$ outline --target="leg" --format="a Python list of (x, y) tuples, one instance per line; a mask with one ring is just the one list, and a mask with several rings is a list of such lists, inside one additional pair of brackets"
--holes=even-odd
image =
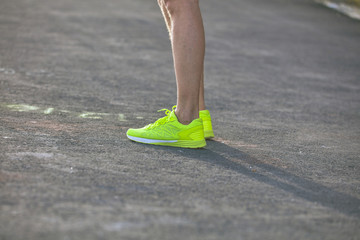
[[(171, 29), (172, 29), (170, 16), (165, 6), (164, 1), (160, 0), (158, 0), (159, 5), (163, 14), (164, 19), (171, 39)], [(206, 108), (205, 104), (204, 91), (204, 71), (202, 71), (201, 81), (200, 85), (199, 98), (199, 110), (205, 110)]]
[[(159, 0), (159, 4), (161, 8), (170, 33), (176, 78), (177, 86), (177, 104), (176, 115), (181, 123), (186, 124), (199, 117), (199, 102), (200, 96), (203, 92), (202, 84), (205, 47), (205, 40), (203, 24), (198, 0)], [(204, 105), (203, 100), (201, 105)]]
[(129, 129), (126, 136), (133, 141), (149, 144), (191, 148), (201, 148), (206, 146), (205, 135), (207, 123), (210, 118), (208, 111), (201, 111), (200, 113), (203, 117), (199, 119), (199, 109), (204, 108), (203, 73), (203, 69), (205, 46), (204, 30), (198, 0), (158, 0), (164, 16), (167, 27), (169, 30), (172, 47), (177, 87), (177, 106), (176, 111), (165, 110), (166, 116), (157, 120), (154, 124), (149, 124), (143, 128), (135, 129)]
[(199, 110), (202, 111), (200, 110), (205, 110), (206, 108), (205, 104), (204, 91), (204, 70), (201, 76), (200, 90), (199, 93)]
[(170, 16), (163, 0), (158, 0), (158, 3), (162, 12), (165, 22), (166, 26), (170, 36), (170, 40), (171, 38), (171, 30), (172, 28), (171, 23)]

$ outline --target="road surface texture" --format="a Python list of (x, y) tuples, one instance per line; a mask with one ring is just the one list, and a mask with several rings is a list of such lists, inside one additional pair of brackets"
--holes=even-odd
[(164, 22), (155, 0), (58, 0), (2, 0), (0, 6), (0, 239), (35, 240), (152, 239), (156, 240), (313, 239), (360, 239), (360, 22), (347, 17), (308, 0), (207, 0), (201, 2), (207, 37), (206, 74), (206, 100), (212, 115), (216, 138), (203, 149), (193, 150), (144, 145), (128, 141), (125, 131), (130, 127), (141, 127), (163, 116), (157, 109), (170, 108), (177, 100), (170, 45)]

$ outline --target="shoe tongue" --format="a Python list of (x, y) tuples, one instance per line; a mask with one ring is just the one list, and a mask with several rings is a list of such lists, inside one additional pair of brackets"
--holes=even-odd
[(169, 120), (178, 120), (176, 114), (175, 115), (175, 110), (173, 110), (169, 115)]

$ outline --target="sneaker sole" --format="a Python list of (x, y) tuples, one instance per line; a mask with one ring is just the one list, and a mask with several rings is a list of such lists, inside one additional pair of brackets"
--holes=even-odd
[(202, 148), (206, 146), (206, 142), (205, 139), (197, 141), (189, 140), (162, 140), (150, 139), (135, 137), (127, 135), (128, 138), (133, 141), (148, 144), (157, 145), (168, 146), (186, 148)]

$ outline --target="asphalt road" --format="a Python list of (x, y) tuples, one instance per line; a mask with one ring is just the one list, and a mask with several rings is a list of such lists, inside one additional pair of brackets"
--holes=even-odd
[(141, 127), (163, 116), (156, 110), (171, 107), (177, 99), (170, 46), (166, 29), (155, 1), (143, 0), (85, 0), (1, 0), (0, 8), (0, 239), (74, 240), (111, 239), (197, 240), (300, 239), (360, 239), (360, 23), (308, 0), (207, 0), (201, 2), (207, 38), (206, 69), (206, 102), (212, 116), (216, 138), (201, 150), (159, 147), (139, 144), (128, 141), (125, 134), (128, 127)]

